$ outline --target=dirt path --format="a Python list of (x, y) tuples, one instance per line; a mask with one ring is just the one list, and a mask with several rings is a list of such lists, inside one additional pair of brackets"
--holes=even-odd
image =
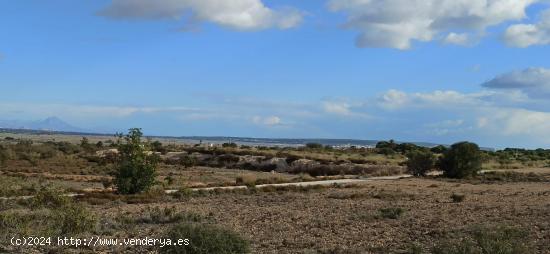
[[(402, 175), (374, 177), (355, 179), (348, 179), (326, 180), (319, 181), (299, 182), (288, 183), (274, 184), (268, 184), (256, 185), (255, 188), (275, 187), (279, 187), (296, 186), (300, 187), (313, 186), (324, 186), (338, 184), (350, 184), (367, 182), (372, 181), (395, 180), (412, 177), (412, 175), (404, 174)], [(216, 187), (194, 188), (190, 189), (196, 191), (210, 191), (218, 189), (223, 190), (248, 189), (248, 186), (228, 186), (224, 187)], [(35, 196), (17, 196), (13, 197), (0, 197), (0, 200), (27, 199), (34, 197)], [(85, 194), (73, 193), (68, 193), (63, 196), (71, 197), (80, 196)], [(164, 190), (168, 194), (177, 192), (180, 190)]]
[[(404, 174), (402, 175), (388, 176), (374, 177), (355, 179), (348, 179), (326, 180), (318, 181), (298, 182), (288, 183), (272, 184), (268, 184), (256, 185), (255, 188), (276, 187), (282, 187), (295, 186), (299, 187), (314, 186), (324, 186), (338, 184), (350, 184), (366, 182), (372, 181), (391, 180), (395, 180), (412, 177), (412, 175)], [(249, 187), (245, 186), (227, 186), (225, 187), (216, 187), (196, 188), (192, 188), (193, 191), (197, 191), (202, 190), (202, 191), (221, 190), (226, 190), (245, 189)], [(174, 193), (179, 190), (166, 190), (166, 193)]]

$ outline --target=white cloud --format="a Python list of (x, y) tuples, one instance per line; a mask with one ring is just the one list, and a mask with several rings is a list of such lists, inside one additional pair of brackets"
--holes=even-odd
[(439, 136), (450, 135), (448, 134), (457, 133), (463, 131), (464, 131), (463, 126), (465, 122), (463, 119), (458, 119), (454, 120), (446, 120), (438, 122), (426, 124), (425, 126), (429, 131), (429, 132)]
[(510, 26), (506, 31), (504, 35), (504, 39), (507, 44), (514, 47), (518, 47), (523, 48), (536, 45), (545, 45), (550, 44), (550, 10), (545, 10), (542, 14), (538, 23), (534, 24), (518, 24)]
[(260, 0), (175, 0), (113, 0), (111, 4), (98, 12), (98, 15), (116, 19), (178, 19), (185, 16), (190, 16), (192, 20), (211, 22), (226, 27), (238, 30), (257, 30), (270, 28), (274, 27), (284, 29), (295, 27), (302, 21), (302, 14), (297, 10), (290, 8), (286, 8), (275, 10), (268, 7)]
[(427, 93), (407, 93), (399, 90), (391, 89), (377, 98), (378, 106), (390, 110), (406, 108), (432, 107), (436, 106), (441, 107), (476, 105), (487, 104), (486, 100), (496, 94), (495, 92), (485, 91), (476, 93), (466, 94), (450, 90), (442, 91), (438, 90)]
[(468, 34), (464, 33), (456, 33), (452, 32), (448, 34), (443, 41), (444, 43), (448, 44), (452, 44), (456, 45), (465, 46), (471, 45), (471, 42)]
[[(356, 44), (360, 47), (387, 47), (401, 49), (409, 49), (413, 40), (420, 41), (432, 41), (440, 35), (446, 35), (447, 39), (456, 42), (464, 42), (464, 31), (476, 33), (482, 33), (488, 27), (500, 24), (507, 21), (520, 20), (526, 16), (525, 12), (526, 8), (538, 0), (330, 0), (328, 6), (333, 11), (340, 11), (348, 13), (348, 20), (346, 27), (360, 31)], [(458, 32), (463, 32), (459, 37)]]
[(378, 99), (381, 106), (387, 109), (394, 109), (399, 108), (405, 105), (409, 102), (409, 96), (404, 92), (398, 90), (392, 89), (385, 93), (381, 96)]
[(512, 89), (521, 91), (526, 93), (533, 98), (540, 97), (546, 97), (550, 96), (550, 69), (540, 68), (529, 68), (522, 70), (509, 72), (498, 76), (493, 79), (482, 84), (485, 87), (496, 89)]
[(281, 118), (276, 116), (262, 117), (258, 116), (254, 116), (252, 119), (252, 122), (259, 125), (271, 126), (275, 126), (282, 125), (282, 123)]
[(345, 102), (335, 102), (327, 101), (323, 103), (323, 105), (325, 112), (330, 113), (341, 115), (350, 115), (351, 113), (349, 104)]
[(16, 112), (29, 113), (34, 115), (53, 116), (88, 117), (127, 117), (139, 113), (158, 113), (162, 112), (173, 113), (193, 113), (206, 112), (204, 109), (187, 107), (144, 107), (122, 106), (108, 106), (86, 105), (49, 104), (15, 103), (2, 103), (0, 106), (0, 114), (6, 114), (12, 112)]
[[(514, 110), (503, 111), (496, 115), (496, 118), (505, 121), (505, 125), (504, 133), (509, 134), (539, 134), (548, 133), (548, 130), (550, 130), (550, 113), (546, 112), (540, 112), (532, 111), (521, 109), (512, 109)], [(545, 135), (540, 137), (548, 139), (549, 141), (550, 134)]]
[[(488, 140), (492, 143), (504, 146), (514, 146), (513, 142), (520, 143), (524, 146), (550, 146), (550, 103), (544, 101), (540, 109), (528, 109), (530, 100), (526, 100), (522, 93), (503, 91), (483, 91), (472, 93), (463, 93), (456, 91), (436, 91), (424, 93), (408, 93), (397, 90), (390, 90), (375, 99), (378, 107), (370, 108), (368, 112), (376, 119), (382, 119), (386, 127), (396, 125), (394, 133), (405, 132), (402, 128), (406, 125), (407, 135), (424, 135), (419, 138), (427, 141), (435, 136), (443, 138), (452, 138), (450, 142), (462, 140), (471, 140), (476, 141), (476, 137), (482, 140)], [(452, 116), (453, 120), (449, 120)]]

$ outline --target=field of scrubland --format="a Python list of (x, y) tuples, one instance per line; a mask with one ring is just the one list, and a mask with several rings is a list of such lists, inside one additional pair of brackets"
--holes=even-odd
[[(114, 137), (85, 137), (67, 136), (55, 137), (1, 133), (0, 140), (0, 252), (31, 253), (145, 253), (150, 252), (173, 253), (206, 253), (207, 249), (177, 248), (150, 246), (15, 246), (9, 243), (13, 236), (60, 236), (116, 238), (160, 238), (189, 237), (192, 245), (202, 242), (214, 248), (220, 241), (236, 252), (267, 253), (550, 253), (550, 151), (510, 149), (496, 152), (482, 152), (483, 171), (472, 177), (453, 179), (433, 173), (404, 179), (363, 181), (346, 184), (299, 186), (268, 186), (257, 189), (257, 185), (318, 181), (332, 179), (367, 179), (377, 176), (401, 175), (409, 173), (410, 150), (425, 150), (437, 158), (442, 156), (444, 147), (427, 149), (408, 144), (381, 143), (375, 148), (357, 148), (335, 149), (314, 144), (298, 148), (240, 146), (235, 144), (209, 145), (169, 144), (154, 140), (147, 141), (148, 153), (158, 156), (155, 181), (152, 187), (141, 193), (123, 195), (117, 192), (114, 178), (118, 148)], [(200, 190), (202, 187), (247, 186), (239, 189)]]

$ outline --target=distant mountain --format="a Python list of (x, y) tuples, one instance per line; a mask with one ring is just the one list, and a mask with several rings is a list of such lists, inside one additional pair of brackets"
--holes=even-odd
[(37, 121), (24, 121), (14, 120), (16, 121), (4, 120), (5, 121), (0, 120), (0, 128), (18, 129), (39, 130), (50, 131), (73, 132), (83, 132), (84, 130), (80, 128), (71, 125), (65, 122), (57, 117), (49, 117), (45, 119)]

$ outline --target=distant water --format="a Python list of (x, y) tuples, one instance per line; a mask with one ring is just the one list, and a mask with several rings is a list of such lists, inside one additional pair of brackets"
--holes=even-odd
[[(346, 147), (354, 146), (359, 147), (374, 147), (380, 140), (341, 139), (300, 139), (278, 138), (260, 138), (238, 137), (228, 137), (218, 136), (220, 137), (192, 136), (175, 137), (165, 136), (150, 136), (153, 138), (157, 138), (169, 141), (189, 143), (193, 143), (197, 144), (201, 142), (206, 144), (210, 143), (215, 144), (219, 144), (232, 142), (240, 145), (259, 146), (267, 146), (294, 147), (303, 146), (309, 143), (317, 143), (322, 145)], [(79, 132), (51, 131), (38, 130), (20, 129), (0, 128), (0, 133), (19, 133), (51, 135), (52, 134), (68, 135), (91, 136), (101, 136), (108, 137), (114, 134)], [(408, 142), (394, 141), (397, 143), (410, 143), (426, 147), (433, 147), (440, 144), (425, 142)], [(482, 150), (492, 151), (496, 150), (493, 148), (481, 147)]]
[[(351, 146), (362, 147), (375, 147), (379, 140), (339, 139), (297, 139), (275, 138), (276, 139), (268, 138), (257, 138), (235, 137), (202, 137), (194, 136), (192, 137), (174, 137), (173, 139), (187, 143), (209, 143), (215, 144), (228, 143), (232, 142), (240, 145), (261, 146), (279, 146), (283, 147), (287, 146), (292, 147), (303, 146), (309, 143), (316, 143), (331, 146), (340, 146), (347, 147)], [(436, 144), (421, 142), (412, 142), (415, 144), (422, 146), (432, 147), (438, 145)]]

